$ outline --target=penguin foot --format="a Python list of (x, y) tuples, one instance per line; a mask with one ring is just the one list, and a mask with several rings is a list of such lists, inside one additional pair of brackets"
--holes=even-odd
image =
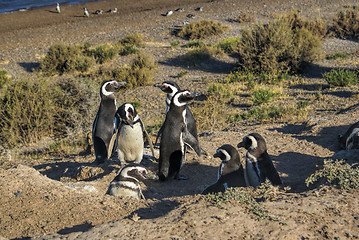
[(188, 180), (188, 177), (184, 175), (177, 175), (175, 178), (175, 179), (180, 180)]

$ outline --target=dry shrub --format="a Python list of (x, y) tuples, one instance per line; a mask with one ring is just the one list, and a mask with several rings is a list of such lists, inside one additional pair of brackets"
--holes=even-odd
[(4, 87), (4, 85), (8, 83), (9, 82), (9, 78), (7, 74), (7, 71), (3, 70), (0, 69), (0, 89)]
[(118, 51), (117, 49), (109, 45), (100, 45), (95, 48), (96, 49), (89, 50), (88, 54), (89, 56), (93, 56), (96, 60), (97, 62), (101, 64), (107, 62), (111, 60), (117, 55)]
[(95, 61), (93, 57), (89, 56), (83, 52), (85, 48), (78, 46), (69, 46), (62, 44), (56, 44), (51, 46), (48, 52), (44, 58), (40, 63), (39, 70), (46, 76), (51, 76), (56, 74), (60, 74), (78, 72), (84, 72), (88, 71), (90, 67), (94, 65)]
[(262, 72), (277, 74), (281, 72), (297, 72), (302, 68), (303, 63), (313, 61), (321, 55), (320, 53), (321, 39), (306, 28), (297, 28), (292, 26), (290, 22), (286, 18), (282, 18), (267, 25), (256, 25), (252, 30), (248, 29), (242, 32), (242, 37), (241, 46), (239, 49), (239, 62), (240, 68), (247, 71)]
[(91, 124), (95, 115), (96, 101), (98, 97), (98, 86), (91, 83), (86, 80), (76, 79), (59, 80), (59, 82), (51, 82), (45, 79), (36, 79), (32, 81), (27, 79), (12, 82), (4, 91), (4, 95), (0, 100), (1, 109), (0, 110), (0, 144), (8, 148), (12, 148), (22, 144), (27, 144), (36, 141), (42, 137), (58, 135), (66, 135), (70, 136), (91, 131)]
[(140, 34), (136, 33), (134, 34), (130, 34), (126, 36), (122, 39), (119, 42), (120, 45), (127, 46), (142, 47), (144, 44), (144, 37)]
[(358, 8), (351, 8), (344, 11), (339, 11), (333, 21), (334, 21), (333, 25), (334, 26), (330, 29), (335, 33), (336, 37), (344, 39), (349, 38), (358, 38), (359, 34), (359, 12)]
[(219, 55), (222, 55), (223, 53), (222, 49), (219, 48), (215, 46), (201, 45), (202, 46), (191, 48), (182, 58), (182, 60), (189, 65), (197, 65), (203, 61), (209, 60), (209, 59)]
[(191, 39), (191, 40), (196, 39), (202, 39), (211, 36), (220, 35), (230, 27), (221, 24), (221, 23), (213, 21), (214, 20), (199, 20), (201, 21), (191, 23), (184, 26), (178, 34), (179, 37)]
[(253, 15), (250, 14), (245, 12), (243, 12), (239, 14), (239, 16), (232, 20), (235, 22), (242, 23), (249, 23), (254, 21), (254, 19)]

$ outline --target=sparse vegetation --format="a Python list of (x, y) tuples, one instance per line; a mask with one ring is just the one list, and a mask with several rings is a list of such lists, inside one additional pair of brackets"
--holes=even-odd
[(250, 13), (243, 12), (241, 13), (240, 14), (240, 15), (233, 19), (234, 22), (243, 23), (249, 23), (254, 21), (254, 19), (253, 15), (248, 14)]
[(339, 52), (332, 54), (328, 54), (326, 57), (326, 59), (331, 60), (344, 59), (348, 59), (349, 57), (349, 55), (347, 53), (343, 52)]
[(251, 71), (258, 73), (262, 72), (274, 74), (282, 73), (291, 73), (298, 72), (302, 67), (305, 62), (310, 62), (316, 59), (321, 55), (320, 52), (321, 39), (310, 30), (305, 27), (300, 27), (294, 24), (297, 22), (291, 22), (292, 17), (289, 14), (289, 16), (281, 18), (264, 26), (262, 25), (255, 25), (252, 29), (248, 29), (242, 32), (241, 46), (239, 49), (239, 65), (242, 70)]
[(345, 11), (339, 11), (333, 21), (334, 21), (332, 29), (336, 37), (344, 39), (349, 38), (358, 38), (359, 36), (359, 12), (358, 8), (350, 8)]
[(190, 65), (194, 66), (199, 64), (204, 61), (208, 60), (213, 57), (220, 55), (224, 54), (223, 53), (220, 49), (215, 46), (212, 46), (204, 45), (200, 47), (191, 48), (183, 57), (183, 61), (189, 65)]
[(240, 37), (230, 37), (228, 38), (223, 40), (218, 43), (218, 47), (222, 49), (225, 53), (230, 54), (234, 54), (239, 52), (240, 45), (241, 41)]
[(4, 87), (3, 86), (9, 82), (9, 78), (7, 74), (7, 71), (3, 70), (0, 69), (0, 89)]
[(251, 98), (254, 105), (260, 105), (264, 103), (268, 103), (271, 99), (279, 95), (279, 93), (274, 92), (267, 88), (268, 89), (258, 89), (253, 91), (251, 95)]
[(48, 52), (44, 58), (40, 63), (40, 67), (39, 68), (42, 73), (46, 76), (51, 76), (57, 74), (72, 73), (77, 71), (80, 72), (84, 72), (88, 71), (90, 67), (94, 65), (95, 61), (93, 57), (88, 56), (82, 51), (85, 49), (80, 46), (69, 46), (62, 44), (56, 44), (51, 46)]
[(180, 78), (188, 74), (188, 71), (181, 71), (175, 76), (178, 78)]
[(97, 62), (101, 64), (111, 60), (116, 56), (118, 52), (117, 51), (115, 48), (109, 45), (102, 44), (102, 45), (97, 46), (95, 49), (91, 50), (88, 51), (88, 54), (96, 59)]
[(143, 47), (144, 43), (144, 37), (140, 34), (136, 33), (134, 34), (130, 34), (126, 36), (122, 39), (119, 42), (120, 45), (126, 46)]
[(221, 23), (213, 21), (214, 20), (199, 20), (201, 21), (191, 23), (184, 26), (178, 34), (179, 37), (191, 39), (191, 40), (196, 39), (201, 39), (212, 36), (221, 34), (225, 31), (230, 27), (221, 24)]
[(191, 48), (202, 47), (206, 45), (204, 42), (197, 40), (195, 41), (190, 41), (185, 44), (186, 49), (187, 48)]
[(337, 69), (339, 70), (332, 69), (331, 71), (323, 74), (323, 76), (328, 83), (330, 87), (345, 87), (357, 84), (358, 81), (358, 77), (357, 72), (345, 69)]
[(359, 171), (358, 164), (350, 165), (343, 160), (334, 160), (328, 159), (324, 160), (324, 164), (322, 169), (318, 170), (306, 179), (305, 184), (306, 182), (307, 188), (311, 184), (317, 183), (320, 179), (324, 181), (324, 183), (335, 185), (342, 189), (348, 189), (359, 188)]
[(175, 48), (179, 46), (180, 45), (180, 41), (174, 41), (170, 43), (171, 47)]
[(225, 208), (225, 205), (229, 203), (234, 201), (238, 202), (245, 207), (247, 211), (257, 216), (259, 220), (264, 220), (279, 221), (278, 218), (270, 214), (268, 210), (265, 208), (261, 202), (276, 197), (275, 191), (271, 190), (275, 187), (272, 187), (268, 181), (256, 189), (250, 188), (228, 188), (224, 193), (220, 192), (215, 194), (208, 194), (204, 196), (205, 200), (214, 205), (221, 208)]

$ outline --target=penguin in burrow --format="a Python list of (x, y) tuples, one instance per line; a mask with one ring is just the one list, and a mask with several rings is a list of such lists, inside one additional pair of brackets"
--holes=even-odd
[(160, 143), (159, 169), (158, 174), (160, 180), (163, 181), (172, 177), (176, 179), (183, 180), (188, 178), (180, 175), (180, 170), (185, 161), (186, 146), (188, 146), (196, 152), (198, 156), (201, 154), (201, 150), (199, 146), (198, 141), (189, 131), (187, 127), (186, 114), (187, 109), (186, 104), (200, 94), (196, 92), (191, 92), (187, 90), (178, 91), (173, 97), (163, 125), (163, 130)]
[(116, 118), (119, 123), (117, 130), (117, 149), (118, 157), (123, 167), (126, 161), (133, 161), (139, 164), (143, 158), (144, 146), (144, 137), (146, 137), (152, 153), (153, 157), (155, 158), (154, 148), (151, 140), (145, 128), (144, 124), (133, 105), (129, 103), (124, 103), (117, 109), (116, 114)]
[(359, 122), (355, 122), (357, 123), (352, 124), (348, 129), (343, 135), (339, 135), (338, 138), (339, 144), (341, 149), (347, 149), (345, 150), (355, 149), (359, 149)]
[(110, 159), (113, 149), (114, 142), (116, 137), (115, 132), (115, 114), (117, 110), (115, 92), (119, 91), (120, 88), (126, 84), (126, 82), (118, 82), (114, 80), (103, 83), (100, 89), (100, 95), (101, 99), (99, 108), (93, 124), (92, 133), (92, 138), (94, 150), (96, 158), (95, 163), (100, 164), (105, 162), (105, 160)]
[(266, 143), (264, 139), (260, 134), (256, 133), (251, 133), (243, 138), (242, 142), (238, 143), (237, 147), (239, 148), (243, 147), (247, 150), (245, 158), (246, 162), (245, 171), (245, 176), (250, 186), (257, 187), (267, 179), (269, 179), (272, 185), (281, 185), (282, 182), (278, 173), (273, 164), (272, 160), (267, 152), (267, 148)]
[(145, 198), (142, 192), (141, 181), (148, 179), (152, 180), (156, 179), (149, 171), (146, 167), (140, 164), (135, 163), (131, 163), (125, 166), (120, 170), (118, 175), (112, 180), (107, 190), (107, 194), (120, 197), (131, 197), (135, 198), (139, 200)]
[[(163, 92), (167, 93), (166, 98), (166, 114), (168, 113), (173, 96), (179, 91), (180, 91), (180, 88), (177, 83), (176, 83), (172, 81), (164, 81), (164, 82), (160, 84), (156, 84), (153, 86), (160, 88)], [(188, 131), (198, 140), (198, 136), (196, 122), (193, 115), (188, 106), (186, 106), (186, 119)], [(156, 146), (157, 142), (161, 135), (163, 130), (163, 126), (162, 125), (157, 134), (155, 142)], [(206, 153), (201, 147), (201, 154), (206, 155)]]
[(212, 156), (215, 158), (220, 158), (222, 162), (221, 161), (220, 165), (218, 169), (218, 174), (217, 181), (211, 185), (206, 188), (202, 193), (203, 194), (215, 193), (220, 192), (224, 192), (227, 188), (232, 187), (244, 187), (248, 186), (245, 177), (244, 167), (243, 169), (241, 162), (238, 152), (232, 145), (226, 144), (216, 150), (216, 153)]

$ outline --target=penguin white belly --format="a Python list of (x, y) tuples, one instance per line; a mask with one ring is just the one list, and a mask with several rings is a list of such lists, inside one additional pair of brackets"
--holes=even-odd
[(246, 162), (246, 173), (250, 186), (256, 187), (260, 185), (260, 181), (257, 174), (254, 169), (253, 166), (252, 162), (249, 158), (251, 157), (255, 159), (251, 159), (256, 161), (256, 158), (247, 153)]
[(139, 189), (131, 189), (123, 187), (121, 187), (121, 184), (117, 183), (111, 183), (109, 193), (111, 195), (119, 197), (132, 197), (138, 199), (140, 199)]
[(136, 163), (140, 163), (143, 157), (144, 142), (143, 137), (143, 133), (142, 128), (140, 124), (135, 124), (132, 129), (132, 127), (128, 125), (123, 125), (120, 131), (119, 143), (118, 145), (119, 153), (119, 157), (120, 161), (133, 161), (133, 159)]

